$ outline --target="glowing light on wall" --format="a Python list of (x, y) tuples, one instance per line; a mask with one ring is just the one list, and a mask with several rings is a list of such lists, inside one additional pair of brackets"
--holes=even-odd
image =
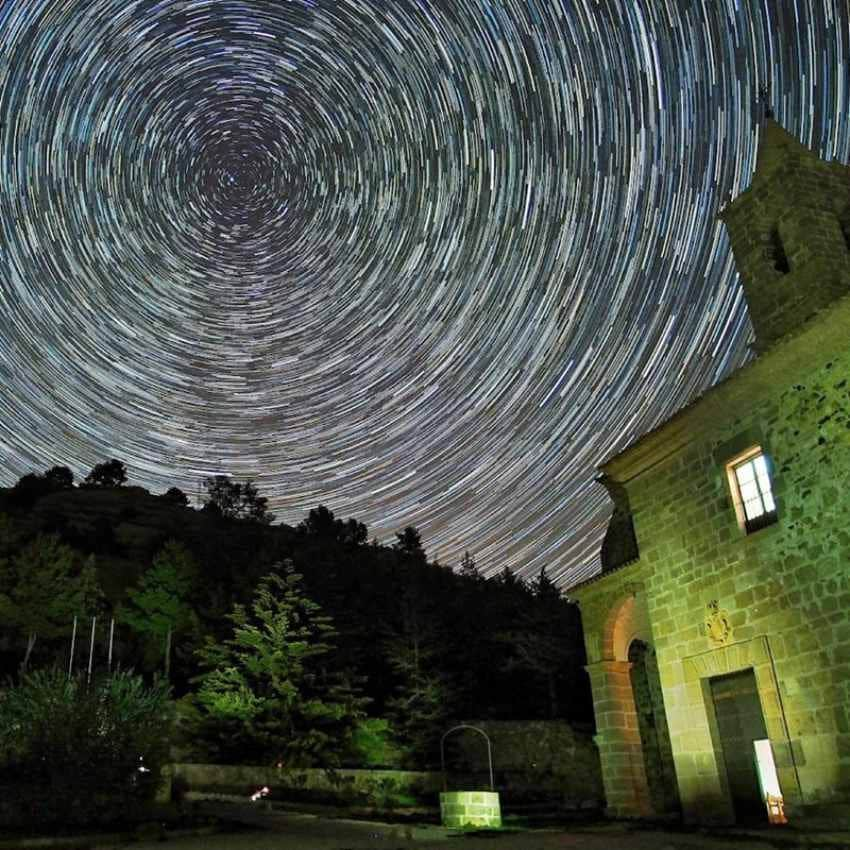
[(784, 813), (784, 800), (780, 786), (772, 749), (768, 738), (753, 741), (756, 765), (762, 797), (765, 801), (767, 809), (769, 822), (773, 824), (787, 824), (787, 819)]

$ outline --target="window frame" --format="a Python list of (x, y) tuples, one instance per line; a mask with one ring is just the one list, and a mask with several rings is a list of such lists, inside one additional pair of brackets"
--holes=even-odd
[[(738, 525), (743, 534), (750, 535), (764, 528), (772, 526), (778, 522), (778, 509), (775, 491), (773, 472), (770, 457), (761, 445), (755, 445), (729, 459), (725, 465), (728, 486), (730, 491)], [(766, 511), (751, 519), (747, 518), (745, 507), (737, 472), (739, 468), (759, 457), (764, 458), (769, 486), (769, 494), (774, 506), (772, 511)], [(756, 474), (755, 478), (762, 506), (765, 507), (764, 496)]]

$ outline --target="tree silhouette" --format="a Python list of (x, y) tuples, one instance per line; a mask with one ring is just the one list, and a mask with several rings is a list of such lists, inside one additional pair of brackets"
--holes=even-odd
[(53, 492), (54, 486), (43, 477), (34, 473), (28, 473), (20, 478), (12, 489), (11, 498), (11, 503), (16, 509), (27, 510), (43, 497)]
[(396, 533), (397, 542), (393, 545), (394, 549), (403, 555), (418, 560), (425, 561), (425, 554), (422, 545), (421, 536), (417, 529), (412, 526), (406, 526), (402, 532)]
[(215, 513), (226, 519), (239, 519), (261, 524), (270, 524), (275, 516), (267, 511), (267, 499), (260, 496), (256, 487), (251, 480), (241, 483), (233, 480), (224, 474), (205, 479), (205, 488), (208, 494), (203, 509)]
[(342, 532), (342, 541), (347, 544), (359, 546), (365, 544), (368, 538), (368, 530), (365, 524), (353, 518), (349, 518), (345, 523)]
[(57, 466), (52, 467), (44, 473), (44, 478), (53, 485), (59, 488), (69, 488), (73, 486), (74, 474), (67, 466)]
[(163, 500), (172, 504), (184, 507), (188, 506), (189, 502), (187, 495), (183, 491), (176, 487), (170, 487), (164, 494), (160, 495)]
[(325, 539), (338, 539), (340, 520), (335, 519), (333, 512), (321, 503), (317, 508), (310, 510), (307, 518), (299, 524), (298, 529), (303, 533), (312, 536)]
[(558, 682), (571, 677), (580, 663), (580, 625), (574, 606), (567, 602), (554, 584), (546, 575), (544, 567), (536, 580), (528, 585), (533, 597), (519, 610), (512, 626), (498, 636), (506, 651), (504, 664), (506, 671), (525, 670), (545, 686), (549, 718), (559, 717), (562, 712), (559, 696)]
[(92, 487), (118, 487), (127, 481), (127, 474), (125, 465), (120, 461), (114, 458), (106, 462), (96, 465), (86, 477), (84, 480), (84, 485)]
[(504, 588), (512, 589), (521, 587), (523, 583), (521, 579), (518, 579), (513, 571), (506, 565), (497, 577), (496, 581)]
[(475, 561), (468, 551), (465, 551), (459, 565), (459, 574), (468, 578), (477, 579), (481, 578), (481, 575), (478, 569)]
[(298, 531), (303, 534), (326, 540), (333, 540), (352, 545), (362, 545), (368, 540), (368, 529), (364, 524), (351, 517), (345, 522), (335, 518), (333, 513), (325, 506), (320, 504), (316, 509), (311, 509), (307, 518), (298, 524)]

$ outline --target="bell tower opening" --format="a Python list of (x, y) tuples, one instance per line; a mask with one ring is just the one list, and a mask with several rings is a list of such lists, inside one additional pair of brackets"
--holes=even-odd
[(755, 334), (755, 350), (761, 353), (811, 318), (834, 300), (850, 293), (850, 168), (840, 163), (823, 161), (771, 118), (767, 118), (760, 127), (757, 161), (751, 185), (723, 209), (720, 215), (726, 226)]
[(840, 224), (843, 237), (848, 251), (850, 251), (850, 212), (841, 219)]
[(774, 269), (784, 275), (790, 273), (791, 269), (778, 228), (774, 227), (770, 233), (770, 256)]

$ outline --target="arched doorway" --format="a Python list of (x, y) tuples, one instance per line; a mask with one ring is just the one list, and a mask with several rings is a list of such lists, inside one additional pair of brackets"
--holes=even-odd
[(653, 810), (657, 814), (667, 814), (677, 812), (679, 808), (679, 800), (671, 747), (655, 650), (645, 641), (638, 638), (631, 641), (628, 650), (628, 661), (630, 665), (630, 676), (648, 789)]
[(598, 660), (586, 666), (591, 678), (597, 729), (596, 742), (599, 749), (608, 814), (619, 817), (662, 817), (679, 812), (678, 789), (657, 661), (653, 645), (651, 624), (643, 588), (638, 587), (609, 603), (598, 643), (592, 652)]

